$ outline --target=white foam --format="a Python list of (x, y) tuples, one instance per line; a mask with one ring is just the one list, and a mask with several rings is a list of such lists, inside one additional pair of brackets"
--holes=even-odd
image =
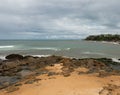
[(83, 52), (83, 54), (91, 54), (91, 52)]
[(5, 56), (0, 56), (0, 59), (5, 60), (6, 59)]
[(70, 50), (72, 48), (67, 48), (64, 50)]
[(34, 57), (47, 57), (51, 55), (49, 55), (31, 55)]
[(112, 61), (117, 62), (119, 62), (120, 64), (120, 60), (116, 59), (118, 58), (112, 58)]
[(59, 51), (61, 49), (55, 48), (43, 47), (39, 47), (41, 48), (36, 48), (34, 49), (43, 50), (50, 50)]
[(106, 43), (115, 45), (119, 45), (120, 43), (118, 42), (114, 42), (102, 41), (102, 43)]
[(92, 52), (86, 51), (88, 52), (83, 52), (83, 54), (84, 54), (93, 55), (91, 54), (100, 55), (106, 55), (103, 53), (96, 52)]
[(13, 48), (15, 46), (12, 45), (8, 45), (10, 46), (0, 46), (0, 48)]

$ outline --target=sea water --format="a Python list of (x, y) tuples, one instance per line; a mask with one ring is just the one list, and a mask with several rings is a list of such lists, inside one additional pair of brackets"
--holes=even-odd
[(95, 42), (91, 41), (75, 40), (1, 40), (0, 43), (0, 58), (2, 58), (3, 59), (6, 55), (14, 53), (25, 55), (43, 56), (53, 55), (57, 55), (70, 57), (83, 58), (101, 58), (105, 57), (110, 58), (120, 58), (120, 45), (116, 44), (109, 43)]

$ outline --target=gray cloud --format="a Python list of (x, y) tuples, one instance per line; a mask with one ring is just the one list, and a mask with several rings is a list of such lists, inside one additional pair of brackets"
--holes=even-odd
[(120, 34), (120, 18), (119, 20), (120, 12), (119, 8), (120, 4), (120, 0), (0, 0), (0, 39), (60, 39), (65, 38), (63, 39), (82, 38), (91, 34), (98, 34), (105, 33)]

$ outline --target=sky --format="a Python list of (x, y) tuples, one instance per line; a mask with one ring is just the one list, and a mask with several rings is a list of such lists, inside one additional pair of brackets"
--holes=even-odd
[(120, 34), (120, 0), (0, 0), (0, 39), (81, 39), (89, 35), (104, 34), (109, 34), (107, 33), (114, 34)]

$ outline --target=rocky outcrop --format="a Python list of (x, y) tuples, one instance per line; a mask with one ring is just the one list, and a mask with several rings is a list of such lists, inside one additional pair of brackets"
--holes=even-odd
[(85, 38), (85, 40), (92, 41), (103, 41), (116, 42), (120, 42), (120, 35), (106, 34), (103, 34), (99, 35), (91, 35)]
[[(89, 69), (87, 73), (94, 73), (98, 72), (100, 77), (103, 76), (110, 75), (110, 73), (113, 74), (119, 74), (120, 71), (116, 70), (111, 66), (114, 66), (114, 68), (117, 64), (117, 67), (120, 66), (120, 64), (116, 63), (113, 64), (112, 60), (105, 59), (95, 59), (89, 58), (85, 59), (67, 58), (59, 56), (54, 56), (42, 57), (24, 56), (17, 54), (13, 54), (6, 56), (6, 58), (8, 60), (1, 60), (0, 62), (0, 89), (4, 88), (12, 84), (16, 83), (21, 80), (32, 75), (32, 76), (37, 75), (44, 74), (48, 74), (49, 76), (57, 74), (52, 72), (50, 72), (45, 69), (43, 69), (47, 66), (54, 66), (54, 64), (62, 64), (63, 67), (61, 68), (62, 72), (61, 74), (66, 77), (70, 76), (71, 72), (75, 71), (73, 70), (80, 67), (84, 67), (88, 69)], [(4, 82), (2, 81), (1, 80), (4, 79)], [(9, 76), (9, 81), (8, 79)], [(111, 64), (113, 65), (110, 65)]]
[(11, 59), (16, 60), (17, 59), (18, 60), (23, 59), (23, 56), (18, 54), (11, 54), (7, 56), (6, 55), (6, 59), (10, 59), (9, 60)]
[(120, 95), (120, 91), (119, 93), (120, 90), (120, 86), (111, 84), (107, 84), (109, 85), (103, 87), (103, 88), (99, 93), (99, 95)]

